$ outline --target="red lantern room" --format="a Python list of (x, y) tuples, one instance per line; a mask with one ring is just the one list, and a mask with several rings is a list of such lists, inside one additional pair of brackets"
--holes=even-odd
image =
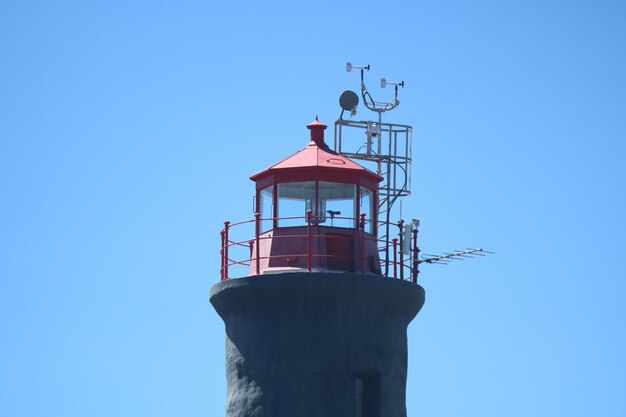
[(310, 130), (310, 142), (304, 149), (250, 177), (256, 184), (256, 228), (255, 239), (250, 242), (250, 275), (302, 270), (337, 271), (351, 271), (376, 274), (380, 274), (380, 264), (376, 242), (378, 187), (382, 177), (331, 150), (324, 142), (324, 130), (328, 127), (316, 119), (306, 127)]

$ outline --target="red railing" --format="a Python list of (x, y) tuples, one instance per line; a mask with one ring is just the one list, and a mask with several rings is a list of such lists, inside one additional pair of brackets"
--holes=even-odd
[[(248, 271), (243, 271), (244, 266), (258, 273), (261, 269), (261, 261), (283, 258), (289, 263), (289, 258), (306, 258), (306, 270), (311, 272), (315, 263), (319, 258), (340, 259), (351, 261), (362, 273), (371, 272), (366, 265), (366, 246), (373, 243), (379, 254), (385, 254), (380, 260), (380, 269), (377, 273), (384, 276), (405, 280), (405, 271), (409, 273), (407, 280), (417, 283), (419, 249), (417, 245), (417, 229), (412, 229), (412, 239), (407, 243), (409, 256), (405, 261), (403, 247), (404, 243), (404, 221), (389, 224), (398, 228), (398, 236), (391, 239), (380, 239), (366, 232), (366, 226), (372, 222), (363, 213), (357, 218), (335, 216), (331, 217), (313, 216), (310, 210), (305, 216), (274, 218), (261, 218), (259, 213), (255, 213), (254, 219), (231, 224), (228, 220), (224, 222), (224, 229), (220, 230), (221, 240), (221, 266), (220, 271), (221, 281), (230, 279), (230, 267), (239, 269), (237, 276), (249, 275)], [(329, 253), (316, 253), (313, 249), (313, 242), (318, 238), (331, 239), (343, 239), (359, 242), (359, 255), (346, 256)], [(295, 253), (261, 256), (261, 242), (267, 239), (306, 239), (306, 253)], [(283, 234), (289, 231), (289, 227), (279, 228), (284, 233), (280, 235), (269, 234), (273, 229), (261, 232), (261, 223), (269, 220), (274, 224), (278, 221), (287, 221), (289, 220), (304, 220), (306, 234)], [(325, 219), (350, 221), (358, 227), (351, 228), (335, 227), (339, 231), (351, 230), (353, 234), (341, 235), (315, 233), (316, 227)], [(239, 236), (235, 232), (242, 233), (245, 225), (254, 226), (254, 238)], [(387, 224), (378, 220), (371, 228)], [(325, 227), (325, 231), (334, 230), (332, 227)]]

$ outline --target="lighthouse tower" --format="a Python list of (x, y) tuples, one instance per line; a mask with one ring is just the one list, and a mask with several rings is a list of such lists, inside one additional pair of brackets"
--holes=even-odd
[[(404, 233), (401, 223), (398, 239), (379, 238), (378, 233), (384, 221), (378, 218), (380, 175), (331, 150), (324, 140), (325, 125), (317, 120), (308, 125), (310, 140), (303, 149), (251, 177), (256, 186), (255, 212), (252, 220), (234, 224), (227, 221), (221, 233), (222, 245), (221, 281), (211, 288), (210, 301), (225, 323), (226, 339), (227, 417), (406, 417), (407, 327), (424, 303), (424, 289), (416, 284), (417, 249), (404, 248), (411, 233)], [(252, 232), (244, 238), (235, 237), (243, 227)]]

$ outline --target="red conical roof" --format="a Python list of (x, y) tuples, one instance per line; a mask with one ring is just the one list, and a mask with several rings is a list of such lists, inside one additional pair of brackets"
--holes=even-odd
[(273, 173), (284, 172), (289, 170), (306, 171), (310, 171), (314, 180), (314, 171), (319, 169), (328, 170), (336, 170), (338, 175), (342, 173), (347, 173), (361, 175), (376, 182), (380, 182), (383, 178), (379, 175), (354, 162), (347, 158), (334, 152), (324, 143), (323, 136), (323, 131), (327, 126), (316, 120), (307, 126), (311, 131), (311, 142), (303, 149), (259, 172), (251, 176), (250, 179), (255, 181)]

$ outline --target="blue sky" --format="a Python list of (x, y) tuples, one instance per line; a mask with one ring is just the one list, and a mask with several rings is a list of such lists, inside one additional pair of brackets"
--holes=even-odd
[(247, 177), (307, 144), (306, 125), (317, 115), (330, 126), (339, 114), (337, 98), (342, 89), (358, 89), (358, 75), (345, 72), (345, 61), (372, 66), (369, 77), (375, 97), (389, 92), (377, 88), (378, 77), (406, 80), (399, 107), (386, 120), (414, 125), (413, 195), (403, 201), (404, 213), (421, 219), (421, 246), (427, 253), (478, 245), (497, 251), (496, 256), (444, 266), (425, 266), (419, 280), (426, 291), (426, 304), (409, 329), (409, 372), (407, 403), (409, 416), (623, 416), (626, 412), (625, 256), (626, 54), (626, 3), (617, 1), (329, 2), (92, 2), (4, 0), (0, 5), (0, 416), (218, 416), (224, 414), (225, 394), (223, 325), (208, 302), (209, 287), (219, 280), (219, 230), (223, 221), (250, 218), (253, 185)]

